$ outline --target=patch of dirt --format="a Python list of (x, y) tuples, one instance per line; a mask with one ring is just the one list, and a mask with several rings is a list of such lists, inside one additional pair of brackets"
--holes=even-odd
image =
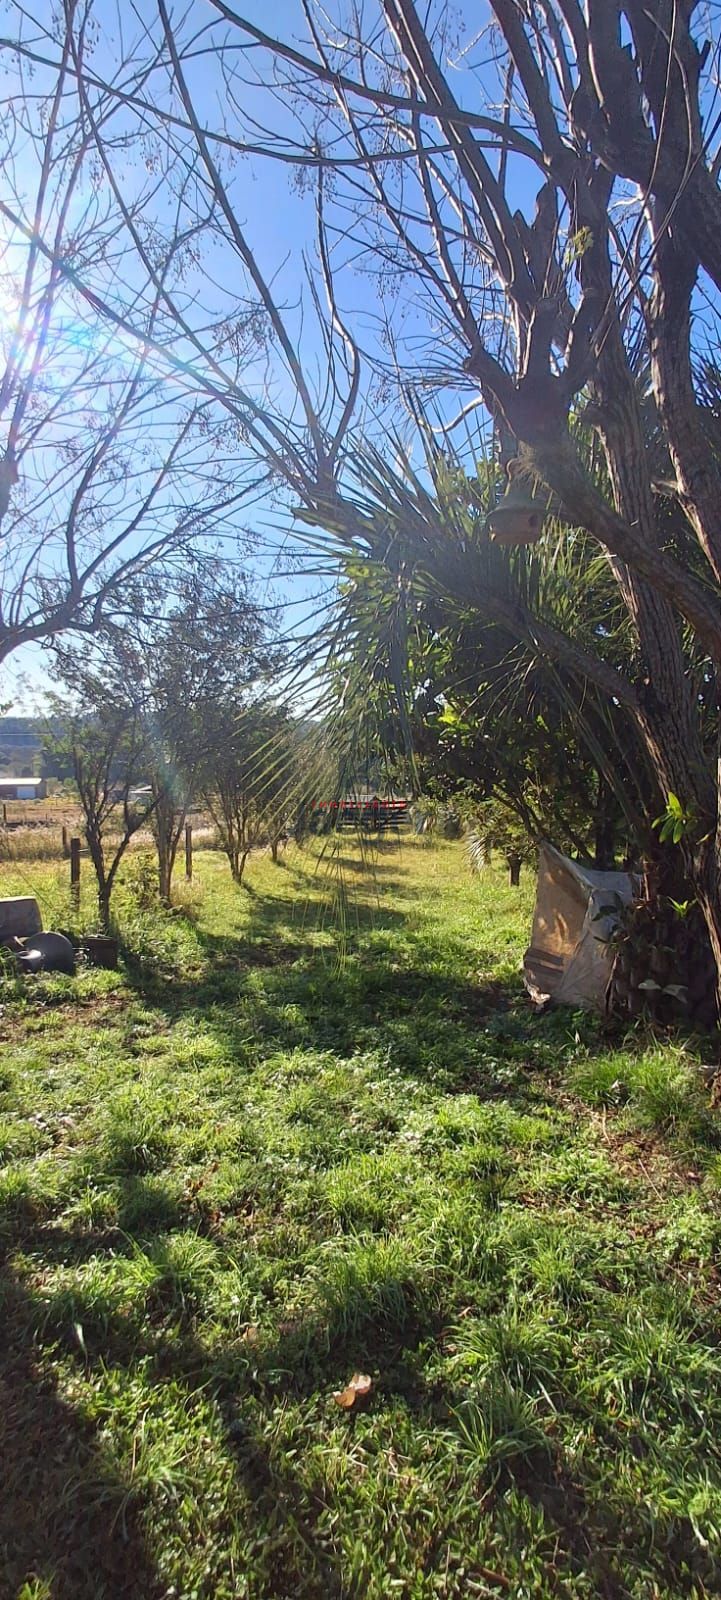
[(33, 1025), (41, 1018), (51, 1012), (61, 1014), (62, 1024), (100, 1022), (127, 1009), (132, 997), (125, 991), (106, 995), (79, 999), (74, 996), (47, 996), (41, 993), (33, 996), (24, 1004), (0, 1005), (0, 1036), (3, 1042), (18, 1039), (33, 1032)]
[(290, 965), (308, 954), (308, 947), (283, 941), (271, 942), (258, 941), (237, 947), (234, 952), (223, 959), (221, 964), (226, 967), (232, 966), (240, 970), (250, 967), (260, 967)]
[(620, 1127), (611, 1112), (588, 1112), (590, 1125), (596, 1133), (600, 1144), (608, 1153), (623, 1176), (643, 1182), (655, 1192), (660, 1200), (701, 1181), (702, 1173), (669, 1149), (662, 1136), (651, 1131), (636, 1130)]

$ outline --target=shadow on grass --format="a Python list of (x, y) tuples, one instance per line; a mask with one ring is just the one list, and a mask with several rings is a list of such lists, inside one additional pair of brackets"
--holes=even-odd
[[(3, 1492), (0, 1503), (0, 1598), (15, 1600), (25, 1584), (38, 1583), (53, 1600), (158, 1600), (169, 1591), (155, 1569), (138, 1522), (149, 1510), (147, 1495), (121, 1480), (100, 1444), (96, 1430), (59, 1396), (48, 1363), (60, 1352), (76, 1360), (84, 1379), (112, 1367), (131, 1372), (144, 1360), (152, 1383), (180, 1385), (191, 1408), (200, 1390), (215, 1404), (228, 1459), (249, 1506), (248, 1533), (262, 1525), (275, 1530), (257, 1559), (266, 1596), (302, 1595), (334, 1600), (346, 1592), (336, 1563), (332, 1534), (319, 1526), (328, 1506), (302, 1483), (280, 1450), (274, 1450), (260, 1427), (259, 1397), (277, 1392), (279, 1372), (286, 1372), (294, 1341), (281, 1339), (274, 1348), (217, 1355), (196, 1338), (191, 1320), (159, 1302), (152, 1310), (98, 1313), (97, 1301), (84, 1307), (81, 1293), (74, 1297), (70, 1321), (66, 1297), (42, 1299), (28, 1291), (9, 1267), (0, 1268), (0, 1300), (5, 1325), (0, 1365), (0, 1447), (3, 1463)], [(20, 1228), (23, 1247), (34, 1252), (48, 1241), (46, 1232)], [(170, 1310), (174, 1326), (164, 1328), (161, 1314)], [(295, 1549), (299, 1565), (294, 1573), (288, 1545)], [(79, 1241), (78, 1258), (87, 1256), (87, 1244)], [(66, 1233), (64, 1260), (73, 1253)], [(310, 1391), (310, 1382), (295, 1386)]]
[[(380, 1374), (372, 1404), (414, 1410), (424, 1428), (453, 1436), (453, 1415), (460, 1400), (451, 1383), (425, 1380), (423, 1349), (438, 1343), (445, 1329), (430, 1286), (419, 1268), (402, 1280), (376, 1278), (371, 1288), (330, 1295), (304, 1318), (217, 1344), (200, 1336), (173, 1274), (127, 1309), (76, 1287), (41, 1296), (8, 1274), (11, 1336), (0, 1358), (0, 1381), (18, 1396), (3, 1418), (12, 1466), (0, 1519), (10, 1580), (55, 1571), (52, 1600), (85, 1600), (162, 1594), (136, 1521), (141, 1509), (112, 1469), (96, 1436), (44, 1377), (43, 1352), (58, 1343), (66, 1366), (74, 1360), (85, 1380), (103, 1366), (131, 1375), (140, 1361), (152, 1384), (171, 1382), (183, 1388), (189, 1408), (200, 1390), (215, 1405), (228, 1458), (250, 1507), (248, 1524), (273, 1530), (261, 1555), (263, 1595), (338, 1598), (344, 1591), (333, 1540), (333, 1484), (310, 1490), (273, 1436), (271, 1422), (283, 1395), (324, 1404), (358, 1363)], [(397, 929), (408, 926), (408, 916), (384, 905), (358, 904), (359, 950), (341, 964), (317, 947), (316, 926), (332, 913), (331, 893), (290, 923), (287, 899), (279, 893), (252, 897), (248, 928), (234, 936), (194, 929), (198, 966), (186, 976), (161, 974), (153, 952), (125, 952), (129, 980), (138, 997), (172, 1020), (187, 1016), (217, 1036), (240, 1064), (251, 1027), (254, 1059), (298, 1047), (350, 1056), (356, 1051), (389, 1052), (400, 1074), (431, 1077), (440, 1091), (498, 1096), (529, 1110), (549, 1100), (549, 1074), (560, 1078), (559, 1044), (586, 1027), (597, 1051), (603, 1042), (596, 1024), (556, 1013), (537, 1019), (525, 1004), (517, 976), (489, 983), (460, 980), (437, 944), (408, 943), (398, 960)], [(586, 1500), (577, 1473), (565, 1475), (561, 1453), (552, 1446), (506, 1465), (503, 1483), (490, 1484), (479, 1458), (476, 1484), (479, 1501), (509, 1485), (543, 1510), (554, 1531), (559, 1572), (587, 1571), (596, 1593), (617, 1600), (630, 1593), (611, 1566), (625, 1523), (650, 1566), (665, 1544), (677, 1594), (691, 1594), (694, 1571), (713, 1584), (720, 1575), (700, 1557), (692, 1529), (661, 1517), (653, 1529), (640, 1522), (632, 1493), (619, 1488), (616, 1509)], [(116, 1169), (121, 1228), (64, 1230), (20, 1207), (6, 1238), (36, 1264), (76, 1266), (93, 1257), (129, 1255), (139, 1244), (150, 1253), (170, 1227), (198, 1230), (198, 1216), (164, 1210), (141, 1174)], [(491, 964), (492, 951), (476, 951), (478, 967)]]
[[(261, 938), (232, 940), (198, 932), (203, 968), (201, 976), (162, 982), (145, 962), (127, 954), (128, 979), (142, 1002), (162, 1012), (171, 1023), (181, 1016), (196, 1018), (200, 1029), (214, 1033), (228, 1056), (245, 1065), (250, 1037), (256, 1062), (281, 1051), (333, 1052), (344, 1060), (358, 1054), (392, 1056), (394, 1069), (417, 1080), (427, 1078), (450, 1094), (472, 1092), (535, 1101), (538, 1095), (531, 1078), (553, 1057), (558, 1041), (537, 1028), (523, 997), (520, 980), (513, 975), (507, 982), (467, 983), (432, 965), (389, 971), (393, 943), (378, 936), (371, 953), (349, 957), (342, 965), (302, 942)], [(508, 1063), (513, 1066), (513, 1078), (498, 1074)]]
[[(289, 872), (309, 882), (307, 900), (289, 901), (286, 875), (279, 887), (251, 900), (247, 922), (236, 932), (219, 934), (197, 925), (192, 929), (194, 960), (188, 972), (159, 970), (153, 946), (124, 950), (128, 980), (140, 999), (173, 1020), (196, 1017), (199, 1028), (214, 1033), (227, 1057), (246, 1068), (250, 1039), (254, 1060), (293, 1050), (333, 1052), (343, 1059), (362, 1054), (390, 1057), (394, 1070), (416, 1081), (430, 1080), (439, 1091), (507, 1099), (514, 1107), (533, 1110), (547, 1100), (549, 1081), (563, 1087), (568, 1061), (586, 1043), (598, 1058), (622, 1045), (631, 1054), (645, 1052), (649, 1040), (642, 1035), (628, 1037), (618, 1025), (603, 1026), (596, 1018), (559, 1009), (541, 1016), (531, 1009), (517, 971), (474, 982), (473, 971), (483, 974), (498, 964), (495, 950), (446, 940), (431, 923), (414, 924), (411, 886), (397, 874), (399, 845), (382, 841), (375, 854), (381, 857), (368, 872), (368, 895), (352, 888), (348, 940), (339, 939), (333, 878), (318, 864), (293, 857), (287, 864)], [(371, 887), (378, 867), (389, 874), (382, 894), (374, 900)], [(358, 871), (364, 864), (341, 852), (333, 861)], [(397, 904), (388, 904), (385, 890), (397, 891)]]
[[(121, 1312), (75, 1301), (73, 1313), (84, 1329), (81, 1355), (63, 1298), (38, 1300), (10, 1278), (8, 1293), (11, 1337), (0, 1361), (0, 1391), (8, 1389), (0, 1426), (11, 1465), (0, 1515), (0, 1543), (11, 1584), (19, 1585), (31, 1573), (52, 1576), (52, 1600), (152, 1599), (166, 1591), (157, 1581), (136, 1521), (142, 1506), (110, 1470), (96, 1439), (43, 1375), (43, 1344), (64, 1346), (86, 1379), (106, 1368), (131, 1371), (142, 1361), (146, 1381), (182, 1390), (190, 1407), (200, 1391), (216, 1409), (225, 1451), (241, 1491), (249, 1528), (266, 1526), (274, 1531), (258, 1558), (263, 1595), (339, 1599), (346, 1591), (332, 1531), (332, 1485), (304, 1483), (268, 1424), (282, 1396), (330, 1395), (359, 1357), (379, 1374), (372, 1405), (413, 1411), (424, 1431), (442, 1430), (449, 1448), (467, 1393), (423, 1379), (423, 1347), (442, 1336), (442, 1322), (418, 1283), (408, 1283), (402, 1307), (356, 1296), (352, 1308), (339, 1302), (307, 1322), (210, 1347), (198, 1337), (193, 1319), (168, 1303)], [(715, 1591), (721, 1572), (712, 1554), (701, 1549), (690, 1522), (669, 1512), (652, 1521), (638, 1518), (635, 1494), (618, 1484), (613, 1505), (593, 1495), (538, 1424), (509, 1451), (504, 1438), (500, 1469), (493, 1466), (494, 1436), (484, 1434), (475, 1468), (465, 1439), (456, 1434), (458, 1457), (486, 1508), (512, 1490), (541, 1511), (553, 1535), (557, 1578), (584, 1573), (603, 1600), (626, 1600), (630, 1592), (621, 1574), (630, 1560), (657, 1571), (659, 1558), (679, 1597)], [(608, 1449), (616, 1452), (624, 1445), (609, 1421)], [(489, 1413), (507, 1403), (503, 1386)]]
[[(271, 888), (260, 895), (245, 883), (237, 892), (241, 904), (251, 912), (242, 931), (221, 934), (193, 924), (194, 957), (183, 974), (170, 948), (164, 960), (163, 939), (172, 944), (173, 928), (188, 922), (181, 917), (149, 919), (141, 938), (122, 945), (126, 975), (139, 998), (175, 1019), (181, 1012), (200, 1013), (228, 1011), (228, 1023), (253, 969), (265, 970), (270, 1008), (296, 1004), (304, 1012), (303, 1043), (309, 1042), (306, 1021), (320, 1032), (319, 1048), (358, 1049), (356, 1020), (365, 1030), (420, 1008), (424, 1015), (471, 1022), (514, 1008), (522, 997), (519, 979), (490, 983), (460, 982), (452, 971), (458, 952), (437, 942), (430, 927), (427, 945), (422, 946), (413, 917), (413, 901), (427, 898), (426, 887), (398, 875), (403, 846), (394, 840), (380, 839), (372, 845), (370, 863), (346, 853), (340, 840), (337, 853), (319, 861), (296, 852), (286, 860), (276, 894)], [(497, 954), (491, 946), (480, 946), (467, 954), (468, 964), (481, 969), (493, 966)], [(308, 885), (307, 897), (288, 901), (288, 874)], [(336, 870), (363, 880), (338, 887)], [(401, 909), (387, 902), (393, 893), (401, 903)], [(46, 1003), (71, 1003), (60, 995)]]
[(0, 1357), (0, 1458), (2, 1462), (2, 1494), (0, 1498), (0, 1596), (11, 1600), (35, 1582), (40, 1592), (59, 1600), (145, 1600), (159, 1592), (153, 1564), (138, 1525), (135, 1505), (99, 1442), (95, 1432), (61, 1396), (30, 1330), (36, 1318), (34, 1305), (12, 1273), (0, 1272), (3, 1336)]

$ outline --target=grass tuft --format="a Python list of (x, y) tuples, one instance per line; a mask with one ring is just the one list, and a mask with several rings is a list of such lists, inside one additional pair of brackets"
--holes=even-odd
[(523, 1392), (504, 1379), (488, 1379), (475, 1398), (469, 1398), (455, 1414), (458, 1430), (461, 1453), (474, 1472), (495, 1479), (502, 1473), (516, 1473), (522, 1468), (531, 1469), (550, 1454), (550, 1444), (534, 1402)]

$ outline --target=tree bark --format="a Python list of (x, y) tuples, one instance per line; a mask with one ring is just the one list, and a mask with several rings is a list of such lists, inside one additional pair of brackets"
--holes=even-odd
[(159, 851), (159, 892), (161, 903), (166, 907), (170, 905), (171, 889), (171, 868), (166, 853)]
[(717, 1021), (721, 1019), (721, 854), (717, 829), (715, 835), (700, 852), (696, 870), (692, 875), (692, 882), (703, 914), (716, 968), (716, 1001)]
[(178, 845), (187, 812), (185, 807), (178, 808), (171, 796), (161, 791), (158, 796), (153, 815), (153, 829), (158, 859), (158, 875), (160, 900), (163, 905), (169, 906), (171, 902), (172, 879)]
[(160, 808), (156, 814), (156, 846), (158, 858), (158, 872), (159, 892), (161, 903), (165, 906), (169, 906), (171, 893), (172, 868), (173, 864), (172, 859), (171, 842), (165, 817), (161, 815)]
[(646, 311), (654, 390), (677, 481), (680, 499), (716, 579), (721, 583), (721, 475), (717, 457), (705, 433), (704, 423), (709, 424), (697, 402), (691, 363), (691, 298), (697, 275), (697, 261), (678, 237), (677, 228), (670, 236), (655, 218), (654, 291)]
[(241, 885), (249, 850), (233, 851), (230, 856), (231, 871), (233, 879), (236, 884)]
[(106, 872), (105, 855), (102, 839), (93, 826), (86, 821), (85, 834), (89, 852), (96, 878), (99, 921), (103, 931), (107, 933), (110, 928), (110, 900), (112, 885)]
[(111, 888), (109, 884), (103, 883), (98, 885), (98, 908), (99, 918), (102, 930), (106, 934), (110, 932), (111, 923), (110, 912), (110, 900)]
[[(664, 800), (670, 790), (693, 803), (699, 812), (711, 815), (714, 799), (699, 730), (697, 700), (686, 670), (678, 614), (673, 601), (611, 549), (608, 558), (637, 635), (639, 651), (639, 721)], [(634, 530), (649, 554), (662, 554), (637, 385), (628, 362), (619, 318), (614, 308), (598, 355), (590, 393), (605, 452), (616, 512)], [(583, 289), (593, 297), (612, 297), (612, 279), (607, 237), (594, 241), (584, 256), (581, 271)]]
[(716, 1000), (717, 1022), (721, 1022), (721, 716), (717, 724), (716, 787), (717, 804), (714, 828), (709, 829), (696, 851), (689, 875), (703, 914), (716, 968)]

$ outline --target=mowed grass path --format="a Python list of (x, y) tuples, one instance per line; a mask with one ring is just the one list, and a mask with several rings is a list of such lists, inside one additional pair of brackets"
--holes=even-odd
[[(0, 1353), (0, 1597), (4, 1600), (230, 1600), (486, 1596), (669, 1599), (721, 1595), (721, 1331), (719, 1283), (721, 1157), (713, 1095), (691, 1046), (605, 1039), (593, 1020), (566, 1012), (534, 1018), (517, 979), (533, 886), (510, 891), (500, 871), (470, 879), (460, 845), (384, 844), (369, 875), (354, 845), (343, 843), (344, 867), (292, 848), (282, 866), (252, 861), (246, 889), (234, 889), (219, 856), (199, 855), (197, 921), (123, 911), (130, 955), (120, 972), (4, 983), (0, 1021), (0, 1242), (3, 1260)], [(1, 870), (4, 892), (20, 892), (33, 880), (54, 912), (63, 909), (55, 866)], [(332, 1399), (356, 1370), (374, 1380), (366, 1407), (344, 1412)]]

